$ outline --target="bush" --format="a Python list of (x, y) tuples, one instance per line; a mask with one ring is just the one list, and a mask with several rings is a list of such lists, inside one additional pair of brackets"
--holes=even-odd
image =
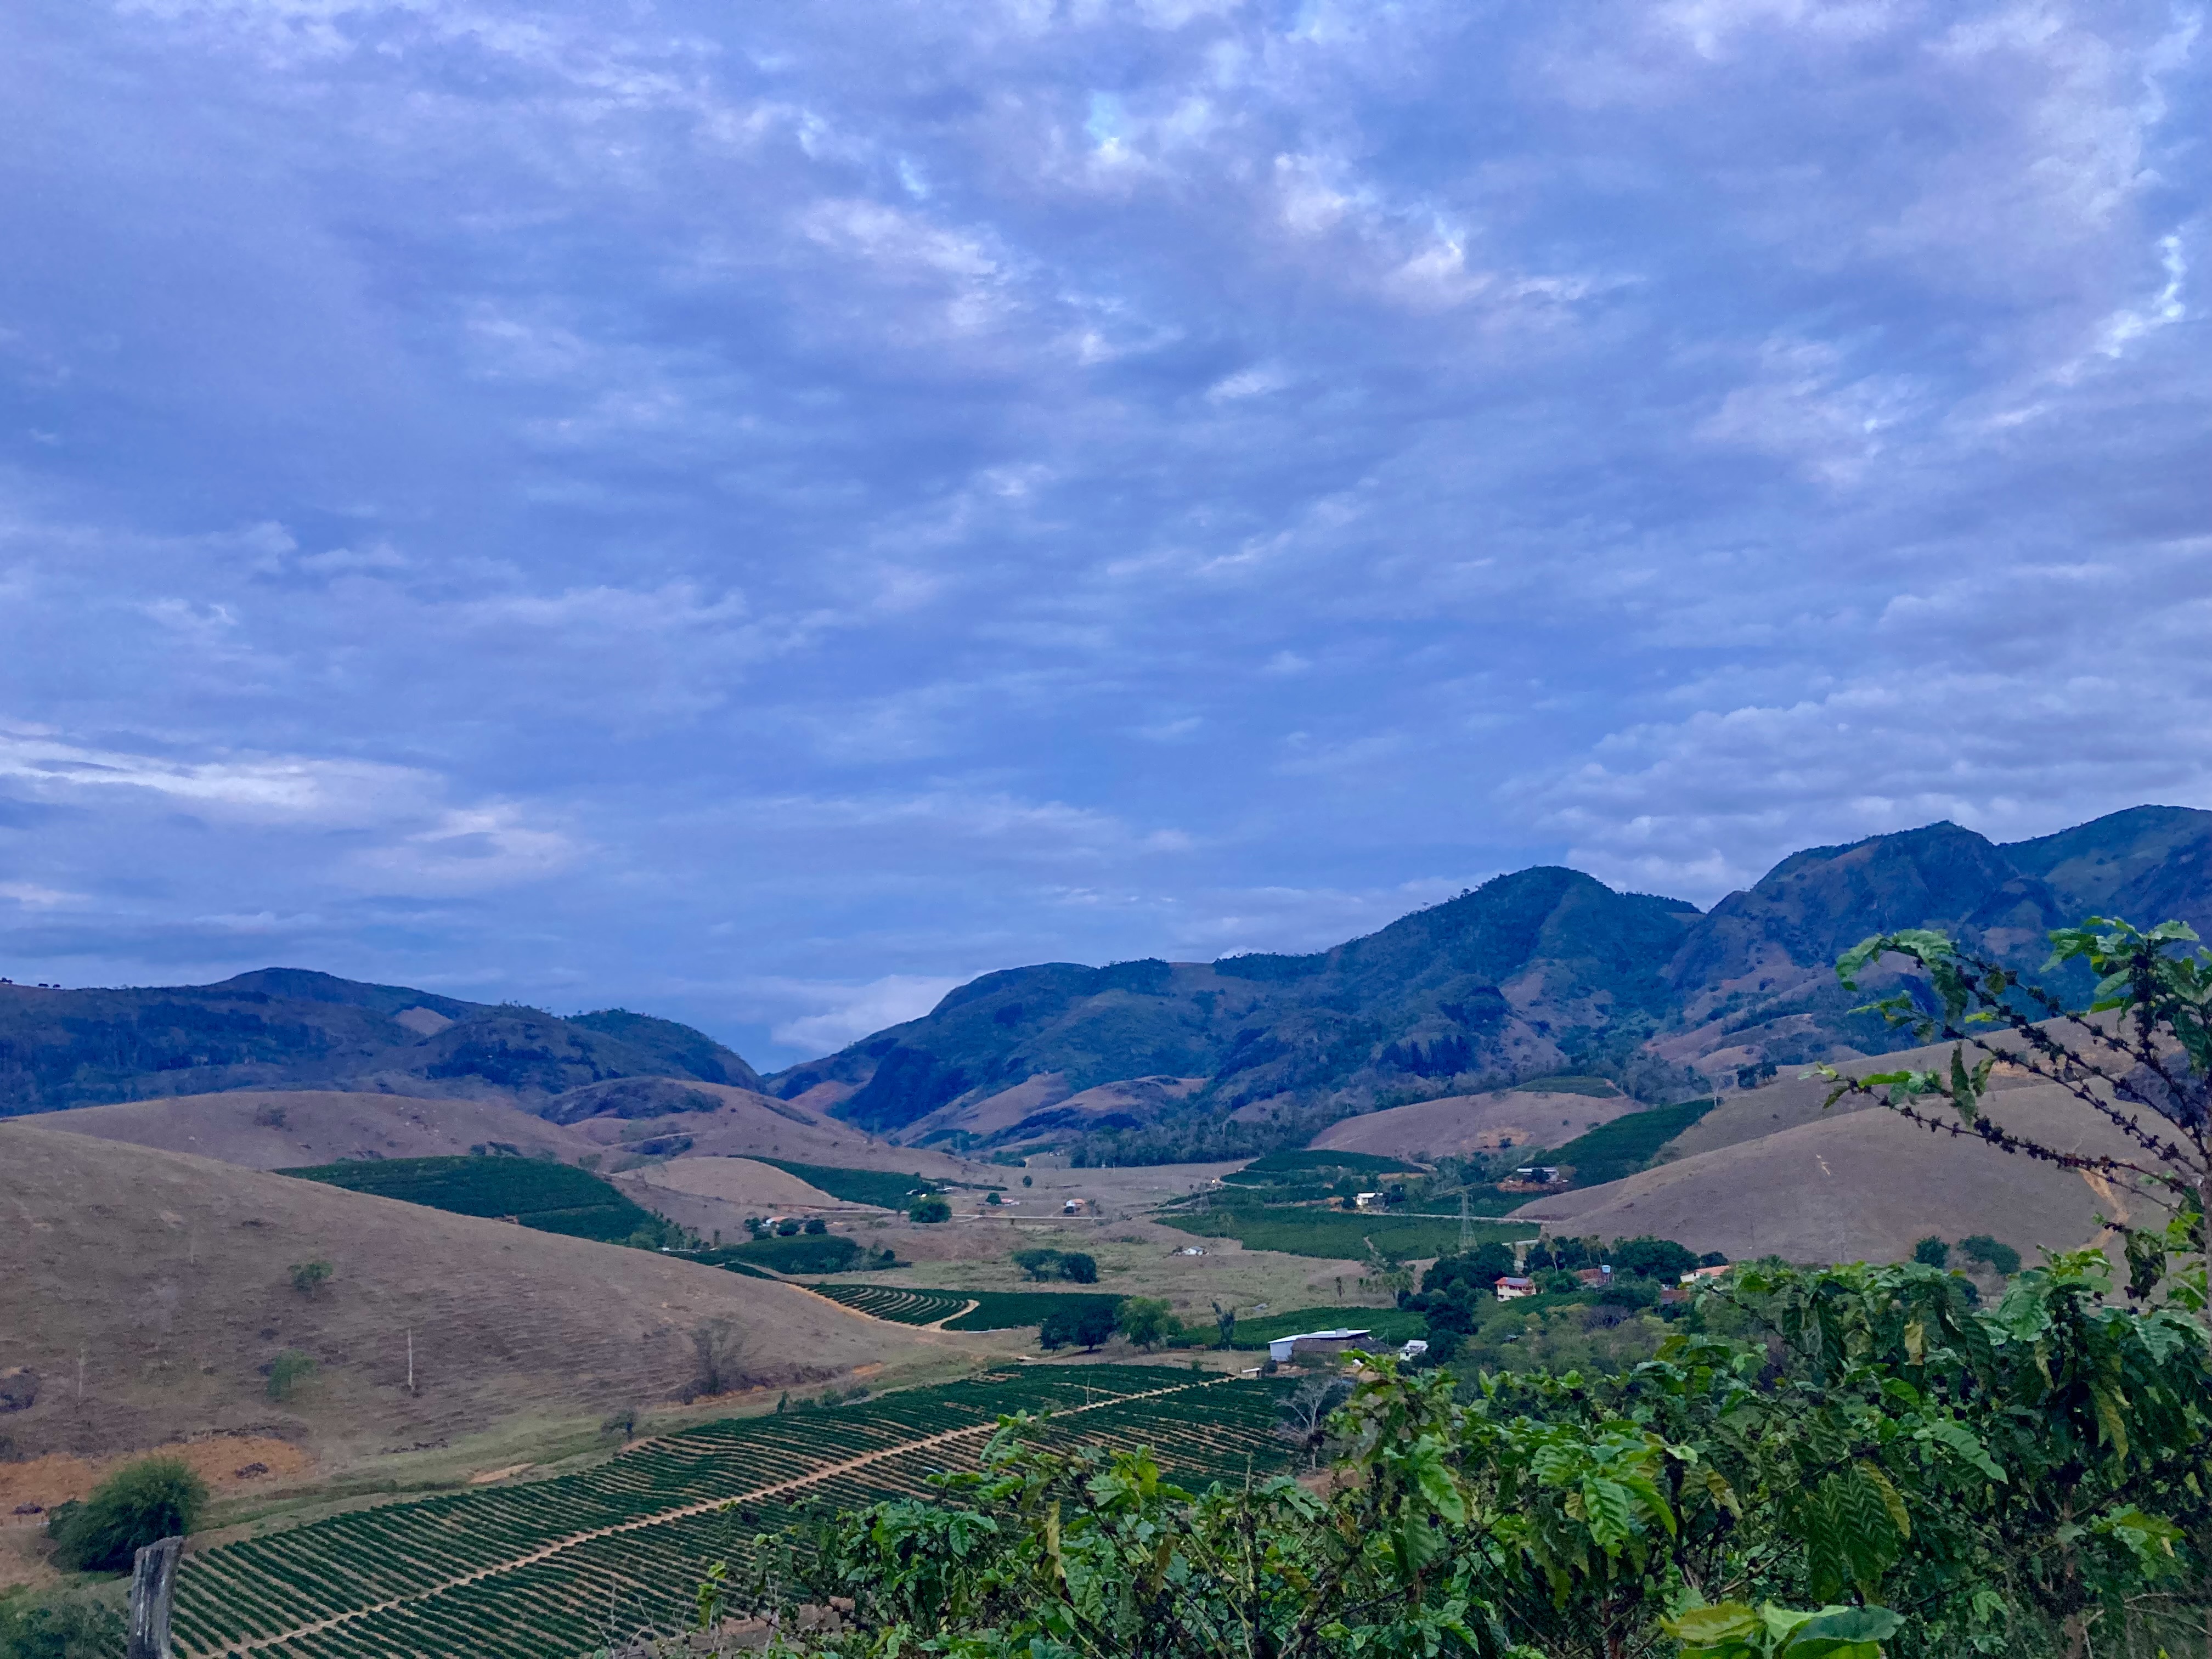
[(1949, 1247), (1940, 1237), (1930, 1236), (1917, 1241), (1913, 1248), (1912, 1259), (1916, 1263), (1941, 1270), (1948, 1267)]
[(1095, 1284), (1097, 1280), (1097, 1269), (1095, 1259), (1085, 1252), (1067, 1252), (1061, 1256), (1057, 1269), (1058, 1277), (1066, 1281), (1082, 1284)]
[(303, 1296), (313, 1297), (333, 1274), (332, 1264), (322, 1260), (313, 1260), (293, 1264), (289, 1270), (292, 1287)]
[(827, 1225), (823, 1218), (816, 1217), (806, 1219), (801, 1231), (805, 1236), (820, 1236), (827, 1233)]
[(909, 1207), (908, 1213), (910, 1220), (917, 1223), (932, 1224), (948, 1222), (951, 1218), (951, 1208), (947, 1200), (934, 1194), (927, 1194), (916, 1199)]
[(137, 1549), (162, 1538), (191, 1532), (208, 1500), (208, 1489), (200, 1477), (179, 1458), (151, 1456), (129, 1464), (100, 1485), (84, 1503), (58, 1506), (47, 1526), (56, 1540), (58, 1561), (76, 1571), (127, 1571)]
[(295, 1349), (287, 1349), (278, 1354), (269, 1366), (267, 1382), (267, 1394), (270, 1400), (281, 1401), (289, 1399), (299, 1385), (310, 1378), (317, 1368), (315, 1360), (307, 1353)]
[(1040, 1248), (1027, 1248), (1012, 1252), (1012, 1261), (1032, 1281), (1042, 1282), (1052, 1277), (1059, 1267), (1061, 1261), (1060, 1253), (1053, 1249)]
[(112, 1607), (84, 1590), (39, 1594), (21, 1587), (0, 1593), (0, 1659), (107, 1659), (123, 1650), (126, 1633), (123, 1616)]
[(2001, 1276), (2009, 1278), (2020, 1270), (2022, 1260), (2017, 1250), (1985, 1234), (1978, 1234), (1961, 1239), (1959, 1247), (1961, 1255), (1969, 1261), (1987, 1267)]

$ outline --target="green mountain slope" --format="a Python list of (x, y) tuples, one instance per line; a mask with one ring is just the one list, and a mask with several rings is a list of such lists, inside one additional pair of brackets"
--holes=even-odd
[[(1483, 1089), (1559, 1070), (1595, 1073), (1650, 1100), (1674, 1099), (1747, 1069), (1888, 1049), (1898, 1039), (1833, 981), (1834, 956), (1870, 933), (1901, 927), (1940, 926), (2024, 968), (2040, 965), (2048, 930), (2092, 913), (2191, 921), (2212, 937), (2212, 811), (2140, 806), (2059, 834), (2006, 846), (1949, 823), (1796, 854), (1705, 915), (1681, 901), (1620, 893), (1570, 869), (1524, 870), (1324, 952), (1234, 957), (1207, 963), (1045, 964), (990, 974), (954, 990), (929, 1014), (777, 1075), (772, 1086), (787, 1098), (827, 1082), (849, 1091), (836, 1112), (878, 1134), (985, 1149), (1113, 1136), (1106, 1157), (1249, 1152), (1256, 1115), (1271, 1116), (1283, 1135), (1380, 1104)], [(1213, 1139), (1193, 1139), (1194, 1125), (1213, 1125)], [(1114, 1089), (1133, 1080), (1176, 1086)]]
[(308, 970), (270, 968), (210, 986), (70, 990), (0, 985), (0, 1116), (102, 1103), (245, 1088), (340, 1089), (445, 1095), (495, 1095), (532, 1103), (611, 1078), (664, 1076), (758, 1088), (758, 1075), (738, 1055), (690, 1028), (614, 1010), (566, 1020), (530, 1007), (475, 1004), (406, 988), (362, 983)]

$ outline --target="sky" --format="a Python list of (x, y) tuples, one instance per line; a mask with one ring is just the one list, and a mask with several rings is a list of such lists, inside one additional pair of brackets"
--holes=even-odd
[(66, 985), (199, 981), (276, 963), (566, 1011), (617, 1005), (690, 1020), (772, 1068), (921, 1012), (954, 982), (1014, 963), (1318, 948), (1534, 862), (1709, 904), (1792, 851), (1949, 817), (2002, 841), (2146, 801), (2212, 807), (2212, 359), (2207, 338), (2209, 43), (2200, 5), (1885, 0), (1013, 1), (743, 7), (654, 0), (16, 0), (0, 29), (0, 974)]

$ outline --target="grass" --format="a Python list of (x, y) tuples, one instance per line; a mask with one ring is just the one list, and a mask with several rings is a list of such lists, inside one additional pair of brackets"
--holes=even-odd
[(278, 1171), (294, 1177), (468, 1216), (512, 1219), (536, 1230), (609, 1243), (628, 1243), (641, 1236), (655, 1245), (675, 1242), (675, 1230), (661, 1218), (641, 1207), (607, 1182), (585, 1170), (547, 1160), (501, 1157), (453, 1157), (352, 1161)]
[(1408, 1340), (1425, 1336), (1427, 1326), (1424, 1315), (1393, 1308), (1360, 1308), (1322, 1307), (1237, 1319), (1231, 1346), (1237, 1350), (1263, 1350), (1271, 1340), (1320, 1329), (1347, 1328), (1371, 1330), (1378, 1346), (1399, 1346)]
[(939, 1191), (938, 1184), (915, 1175), (813, 1164), (757, 1156), (754, 1161), (767, 1164), (797, 1176), (811, 1186), (842, 1201), (902, 1211), (915, 1191)]
[[(1618, 1118), (1541, 1155), (1540, 1162), (1571, 1167), (1575, 1186), (1586, 1187), (1622, 1178), (1646, 1167), (1662, 1146), (1692, 1126), (1717, 1103), (1714, 1098), (1702, 1098), (1665, 1107), (1651, 1109)], [(1532, 1152), (1531, 1162), (1540, 1161)]]
[[(1263, 1249), (1304, 1256), (1357, 1261), (1367, 1260), (1370, 1239), (1375, 1251), (1406, 1261), (1453, 1254), (1459, 1247), (1460, 1224), (1456, 1217), (1411, 1216), (1286, 1205), (1221, 1202), (1218, 1198), (1212, 1206), (1201, 1211), (1159, 1212), (1154, 1218), (1165, 1225), (1201, 1237), (1236, 1238), (1249, 1249)], [(1523, 1236), (1526, 1228), (1492, 1224), (1475, 1227), (1476, 1243)]]

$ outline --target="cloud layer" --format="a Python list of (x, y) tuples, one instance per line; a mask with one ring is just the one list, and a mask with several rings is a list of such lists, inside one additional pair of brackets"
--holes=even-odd
[(2206, 50), (2193, 6), (1630, 0), (1580, 7), (1143, 0), (788, 9), (412, 0), (131, 0), (21, 8), (0, 25), (0, 190), (15, 249), (0, 277), (0, 973), (75, 983), (207, 976), (278, 960), (566, 1007), (623, 1002), (691, 1018), (769, 1066), (841, 1041), (992, 966), (1326, 944), (1502, 869), (1545, 859), (1707, 902), (1792, 849), (1940, 817), (2025, 836), (2144, 799), (2212, 806), (2212, 515), (2207, 515)]

